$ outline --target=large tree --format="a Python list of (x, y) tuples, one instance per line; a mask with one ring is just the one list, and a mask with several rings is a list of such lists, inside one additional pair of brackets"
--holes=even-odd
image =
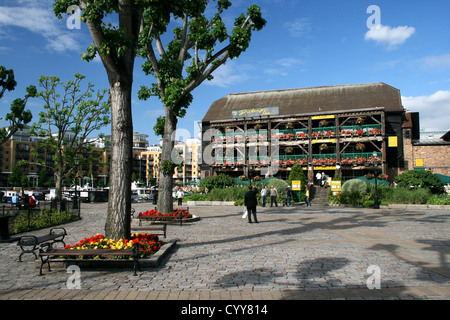
[[(91, 152), (92, 146), (88, 139), (92, 133), (97, 131), (109, 124), (110, 107), (108, 102), (104, 100), (106, 90), (94, 90), (94, 86), (90, 82), (83, 88), (81, 83), (85, 76), (76, 73), (73, 80), (63, 83), (58, 77), (50, 76), (44, 76), (39, 79), (39, 86), (42, 91), (38, 92), (38, 97), (44, 102), (43, 109), (39, 114), (39, 120), (31, 126), (30, 133), (43, 138), (39, 142), (40, 147), (46, 150), (54, 157), (50, 168), (45, 160), (39, 158), (35, 152), (33, 158), (37, 160), (37, 164), (52, 169), (55, 175), (56, 197), (57, 201), (61, 200), (62, 190), (62, 181), (67, 173), (78, 170), (78, 165), (82, 166), (93, 159), (96, 154)], [(74, 163), (77, 156), (79, 163)]]
[(133, 74), (137, 43), (142, 22), (143, 9), (154, 3), (159, 3), (164, 1), (147, 0), (54, 0), (54, 12), (60, 19), (68, 10), (70, 6), (78, 5), (82, 11), (81, 20), (87, 24), (93, 43), (83, 55), (83, 60), (90, 61), (98, 54), (106, 71), (109, 82), (109, 92), (111, 107), (111, 152), (110, 185), (107, 220), (105, 228), (105, 235), (112, 239), (126, 238), (130, 237), (131, 191), (132, 143), (133, 131), (131, 101), (132, 95)]
[[(18, 98), (13, 101), (11, 105), (10, 112), (6, 114), (5, 120), (9, 121), (9, 126), (5, 128), (0, 128), (0, 145), (9, 139), (15, 132), (23, 127), (23, 125), (28, 124), (32, 119), (32, 114), (30, 110), (25, 110), (26, 105), (29, 98), (36, 96), (36, 90), (35, 86), (30, 85), (26, 90), (27, 92), (24, 99)], [(14, 71), (3, 66), (0, 66), (0, 100), (6, 91), (13, 91), (17, 85), (14, 74)]]
[[(162, 213), (171, 212), (173, 208), (172, 193), (172, 177), (175, 165), (173, 160), (174, 140), (173, 134), (176, 130), (178, 118), (183, 117), (193, 98), (192, 91), (199, 86), (206, 80), (212, 80), (214, 71), (230, 59), (237, 59), (249, 46), (253, 31), (259, 31), (265, 26), (266, 22), (262, 17), (260, 8), (255, 5), (248, 7), (246, 14), (242, 14), (236, 18), (232, 30), (228, 31), (222, 17), (223, 12), (231, 6), (231, 2), (227, 0), (217, 0), (217, 11), (211, 19), (206, 18), (205, 12), (209, 1), (201, 0), (175, 1), (156, 6), (151, 6), (144, 11), (143, 28), (140, 38), (138, 53), (145, 58), (143, 69), (145, 73), (154, 76), (157, 82), (148, 87), (144, 86), (139, 90), (139, 99), (147, 99), (152, 96), (157, 96), (163, 103), (165, 110), (164, 125), (162, 119), (158, 119), (157, 134), (163, 135), (162, 156), (162, 162), (160, 174), (158, 208)], [(167, 36), (167, 29), (172, 17), (180, 22), (181, 26), (176, 26), (173, 30), (172, 40), (164, 46), (162, 38)]]

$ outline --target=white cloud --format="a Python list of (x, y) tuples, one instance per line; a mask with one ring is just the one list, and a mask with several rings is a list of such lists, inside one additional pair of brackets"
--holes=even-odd
[(295, 66), (303, 63), (304, 62), (296, 58), (283, 58), (275, 61), (271, 64), (271, 68), (268, 68), (264, 70), (265, 75), (266, 74), (273, 75), (279, 75), (286, 76), (290, 73), (287, 72), (292, 69)]
[(206, 85), (222, 87), (223, 88), (238, 84), (244, 82), (250, 78), (249, 73), (245, 71), (250, 68), (247, 66), (238, 65), (232, 61), (221, 66), (214, 71), (213, 75), (214, 79), (210, 81), (205, 82)]
[(420, 124), (421, 128), (427, 129), (450, 130), (450, 91), (441, 90), (429, 96), (407, 97), (402, 97), (403, 104), (405, 108), (412, 112), (420, 112)]
[(391, 27), (389, 26), (379, 25), (370, 29), (365, 35), (365, 40), (372, 40), (378, 43), (378, 44), (387, 45), (388, 50), (395, 49), (402, 44), (415, 33), (415, 28), (407, 26)]
[(58, 20), (54, 15), (52, 10), (35, 2), (26, 2), (26, 6), (20, 7), (12, 7), (0, 6), (0, 26), (2, 29), (17, 28), (21, 28), (33, 33), (41, 35), (47, 42), (46, 48), (52, 50), (59, 52), (72, 51), (80, 51), (81, 49), (80, 45), (76, 38), (80, 34), (66, 29), (58, 24)]
[(445, 69), (450, 69), (450, 54), (444, 54), (446, 55), (434, 56), (429, 56), (424, 58), (423, 61), (423, 66), (429, 69), (436, 69), (441, 71)]
[(311, 32), (312, 28), (312, 24), (310, 19), (305, 17), (301, 17), (303, 18), (298, 18), (294, 21), (290, 22), (285, 22), (284, 27), (288, 29), (289, 32), (292, 37), (300, 37), (308, 35)]

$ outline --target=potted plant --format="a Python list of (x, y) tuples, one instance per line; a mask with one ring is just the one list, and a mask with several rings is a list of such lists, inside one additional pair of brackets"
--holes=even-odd
[(288, 147), (285, 149), (286, 153), (292, 153), (293, 151), (293, 147)]
[(326, 144), (321, 144), (320, 146), (320, 150), (324, 151), (322, 150), (328, 150), (328, 145)]
[(328, 121), (326, 120), (322, 120), (319, 122), (319, 126), (322, 127), (326, 127), (328, 125)]
[(286, 124), (286, 128), (288, 129), (292, 129), (294, 127), (293, 123), (289, 122)]
[(365, 150), (365, 145), (362, 143), (358, 143), (356, 146), (356, 150), (360, 151), (361, 152)]
[(261, 124), (256, 124), (254, 127), (254, 129), (258, 131), (259, 130), (263, 127), (262, 126)]
[(365, 118), (363, 117), (358, 117), (356, 121), (356, 123), (361, 125), (362, 124), (365, 122)]

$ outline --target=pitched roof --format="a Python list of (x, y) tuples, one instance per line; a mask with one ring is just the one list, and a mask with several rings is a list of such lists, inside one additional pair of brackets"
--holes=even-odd
[(348, 111), (373, 108), (383, 108), (387, 111), (403, 111), (400, 92), (399, 90), (384, 83), (374, 83), (330, 86), (277, 90), (230, 94), (212, 103), (203, 120), (204, 122), (211, 121), (231, 120), (231, 111), (245, 109), (275, 106), (279, 106), (280, 112), (280, 116), (303, 114), (312, 114), (341, 111)]

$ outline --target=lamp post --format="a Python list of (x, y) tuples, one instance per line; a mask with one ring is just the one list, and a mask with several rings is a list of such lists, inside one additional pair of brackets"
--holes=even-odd
[(375, 181), (375, 189), (374, 200), (374, 204), (373, 208), (376, 209), (380, 209), (378, 196), (377, 183), (377, 165), (378, 167), (377, 153), (375, 152), (373, 153), (375, 170), (374, 169)]
[[(78, 209), (78, 205), (77, 188), (77, 182), (78, 172), (76, 172), (75, 177), (75, 194), (74, 198), (73, 209)], [(74, 159), (74, 162), (76, 170), (78, 170), (78, 168), (79, 160), (77, 154)]]

